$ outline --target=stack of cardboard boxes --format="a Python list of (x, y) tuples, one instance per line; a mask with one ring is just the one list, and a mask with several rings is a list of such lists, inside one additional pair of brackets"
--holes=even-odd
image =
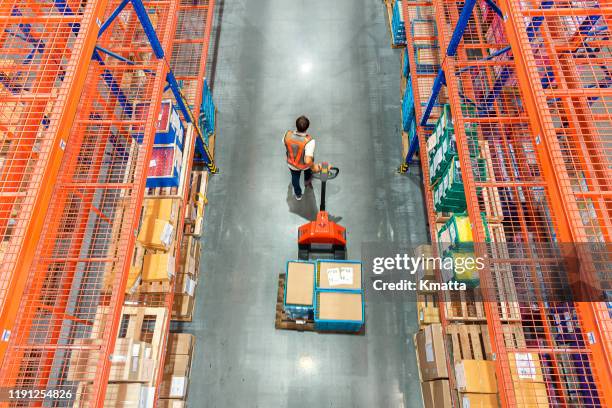
[(160, 407), (184, 407), (187, 396), (191, 363), (195, 341), (194, 336), (190, 334), (180, 333), (171, 333), (168, 340), (168, 344), (164, 367), (163, 377), (159, 393), (160, 403)]
[(172, 319), (180, 321), (191, 321), (193, 316), (195, 289), (197, 285), (199, 276), (200, 243), (198, 238), (192, 236), (184, 235), (181, 245), (179, 267), (174, 288), (175, 293), (174, 297), (172, 313)]
[(451, 394), (449, 382), (449, 375), (447, 366), (445, 342), (442, 333), (442, 326), (438, 323), (434, 323), (426, 326), (416, 334), (415, 343), (419, 368), (420, 372), (421, 386), (425, 408), (452, 408)]
[(509, 353), (508, 356), (510, 369), (517, 406), (525, 408), (545, 408), (549, 407), (546, 383), (545, 385), (539, 355), (535, 353)]
[(479, 360), (470, 360), (466, 359), (460, 361), (455, 364), (455, 380), (461, 407), (495, 408), (499, 407), (497, 392), (497, 382), (495, 374), (495, 364), (493, 361)]

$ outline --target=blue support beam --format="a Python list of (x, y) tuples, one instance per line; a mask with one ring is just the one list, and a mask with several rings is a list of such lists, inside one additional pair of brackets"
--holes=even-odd
[(485, 0), (486, 4), (499, 16), (503, 18), (503, 13), (501, 9), (499, 7), (493, 0)]
[[(105, 69), (101, 75), (113, 95), (117, 99), (121, 106), (125, 114), (129, 117), (132, 117), (133, 109), (128, 99), (122, 90), (120, 86), (114, 78), (112, 74), (109, 70)], [(97, 50), (94, 50), (93, 59), (97, 61), (102, 65), (105, 65), (103, 60)]]
[(442, 85), (446, 85), (446, 80), (444, 70), (440, 69), (434, 81), (432, 89), (432, 93), (427, 103), (426, 108), (421, 119), (420, 123), (421, 127), (427, 125), (428, 120), (436, 101), (442, 86)]
[(446, 54), (448, 56), (452, 56), (456, 55), (457, 48), (463, 36), (466, 27), (472, 15), (476, 1), (477, 0), (466, 0), (463, 7), (449, 43)]
[[(129, 65), (137, 65), (132, 61), (112, 51), (96, 45), (95, 49), (99, 52), (101, 52), (114, 58), (121, 61), (126, 63)], [(146, 69), (141, 71), (151, 75), (155, 76), (155, 73), (150, 70)]]
[(142, 0), (130, 0), (135, 11), (139, 19), (144, 31), (155, 54), (158, 59), (162, 59), (165, 56), (163, 48), (158, 38)]
[[(142, 0), (123, 0), (102, 25), (97, 36), (100, 37), (111, 25), (128, 3), (131, 3), (154, 53), (157, 59), (165, 59), (165, 54), (162, 45), (158, 37)], [(214, 163), (207, 147), (204, 142), (203, 137), (191, 110), (187, 104), (180, 90), (180, 86), (173, 73), (170, 69), (166, 76), (167, 85), (164, 90), (170, 89), (173, 93), (179, 109), (182, 113), (184, 118), (187, 123), (192, 123), (196, 132), (196, 152), (212, 173), (219, 172)], [(130, 115), (133, 110), (121, 89), (114, 79), (110, 71), (106, 70), (101, 74), (110, 89), (112, 94), (116, 97), (126, 113)], [(131, 65), (135, 65), (133, 62), (120, 55), (98, 46), (94, 51), (93, 58), (104, 65), (100, 52)], [(144, 70), (146, 73), (155, 74), (149, 70)], [(66, 0), (55, 0), (60, 2)]]
[(98, 33), (98, 38), (106, 31), (130, 1), (131, 0), (123, 0), (111, 14), (103, 24), (102, 24)]

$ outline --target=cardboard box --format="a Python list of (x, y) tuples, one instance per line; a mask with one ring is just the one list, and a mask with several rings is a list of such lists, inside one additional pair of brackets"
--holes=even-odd
[(437, 380), (422, 382), (421, 386), (423, 397), (424, 408), (453, 408), (452, 404), (449, 380)]
[(439, 309), (437, 305), (434, 301), (434, 296), (431, 294), (418, 294), (417, 299), (417, 311), (418, 319), (420, 324), (425, 324), (440, 323), (440, 316)]
[(167, 349), (167, 353), (171, 355), (192, 355), (193, 347), (195, 343), (195, 339), (194, 335), (185, 333), (170, 333), (169, 336)]
[(466, 393), (460, 395), (461, 408), (499, 408), (498, 398), (497, 394), (486, 394)]
[(151, 346), (145, 342), (135, 341), (131, 338), (120, 338), (116, 340), (114, 351), (110, 358), (111, 364), (109, 376), (109, 381), (124, 382), (147, 382), (152, 380), (155, 366), (155, 362), (151, 357)]
[(191, 356), (187, 354), (174, 354), (166, 356), (164, 367), (164, 376), (171, 376), (188, 377), (190, 372), (191, 362)]
[(425, 262), (425, 259), (433, 257), (433, 249), (431, 245), (421, 245), (416, 247), (414, 251), (416, 257), (423, 257), (424, 259), (423, 263), (419, 264), (419, 266), (416, 272), (417, 277), (419, 280), (426, 279), (435, 279), (435, 275), (434, 262)]
[(495, 364), (493, 361), (479, 360), (461, 360), (455, 364), (456, 385), (459, 392), (468, 393), (497, 393), (497, 382), (495, 374)]
[[(359, 263), (333, 262), (319, 262), (317, 274), (318, 276), (317, 287), (323, 289), (349, 289), (358, 290), (362, 289), (362, 265)], [(334, 281), (330, 282), (330, 275), (333, 275), (339, 272), (345, 273), (349, 276), (352, 275), (351, 283), (334, 284)]]
[(185, 235), (182, 240), (180, 254), (180, 271), (194, 276), (198, 276), (199, 272), (200, 244), (199, 239), (190, 235)]
[(175, 267), (176, 261), (173, 255), (166, 253), (149, 253), (144, 256), (144, 261), (142, 275), (142, 280), (145, 282), (169, 282), (172, 277), (175, 273)]
[(125, 383), (121, 384), (108, 384), (106, 390), (104, 406), (107, 407), (128, 408), (139, 408), (141, 400), (142, 384), (138, 383)]
[(314, 285), (315, 275), (315, 265), (311, 263), (297, 262), (289, 262), (287, 266), (286, 279), (285, 278), (286, 286), (285, 290), (286, 294), (286, 303), (292, 305), (312, 306), (313, 304)]
[(197, 279), (196, 281), (192, 275), (181, 273), (177, 275), (174, 291), (175, 293), (188, 295), (189, 296), (194, 297), (197, 284)]
[(318, 318), (321, 320), (339, 320), (362, 321), (363, 317), (362, 297), (361, 293), (343, 292), (318, 292), (318, 299), (319, 305), (317, 306), (318, 312)]
[(174, 228), (172, 224), (165, 220), (151, 217), (144, 217), (137, 239), (139, 243), (148, 248), (163, 251), (168, 251), (172, 244), (174, 237)]
[(143, 207), (143, 218), (154, 218), (167, 221), (173, 225), (178, 220), (180, 199), (162, 198), (148, 198), (144, 200)]
[(445, 346), (444, 339), (442, 333), (442, 328), (440, 324), (431, 324), (418, 332), (416, 336), (416, 346), (419, 362), (419, 366), (421, 373), (421, 380), (426, 381), (448, 378), (448, 371), (446, 363)]
[(545, 386), (540, 359), (538, 353), (509, 353), (508, 358), (513, 384), (517, 407), (526, 408), (534, 408), (549, 407), (546, 385)]
[(179, 399), (184, 400), (187, 396), (187, 392), (189, 377), (171, 376), (164, 376), (161, 383), (159, 393), (159, 399)]
[(546, 408), (550, 406), (548, 400), (546, 385), (544, 383), (532, 382), (523, 382), (519, 381), (514, 383), (514, 393), (516, 401), (516, 406), (522, 408)]
[(544, 382), (539, 355), (536, 353), (509, 353), (508, 357), (511, 375), (514, 382), (518, 381), (525, 382)]
[(191, 355), (181, 354), (175, 355), (168, 355), (165, 362), (162, 383), (160, 389), (160, 398), (182, 399), (186, 398), (187, 392), (188, 378), (190, 373), (191, 359)]
[(102, 356), (101, 349), (102, 339), (86, 338), (82, 339), (77, 339), (73, 342), (75, 346), (83, 346), (82, 349), (76, 348), (71, 352), (69, 366), (68, 364), (67, 381), (94, 381), (97, 373), (97, 367), (99, 360)]
[(194, 297), (183, 294), (175, 294), (172, 312), (172, 319), (179, 320), (187, 321), (191, 321), (193, 313), (194, 305)]
[(125, 294), (132, 294), (136, 291), (142, 280), (141, 271), (137, 268), (131, 265), (129, 272), (126, 285)]

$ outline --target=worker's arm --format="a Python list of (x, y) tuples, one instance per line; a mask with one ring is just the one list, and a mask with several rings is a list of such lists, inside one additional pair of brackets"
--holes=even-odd
[(321, 167), (320, 164), (316, 163), (314, 163), (313, 158), (314, 157), (309, 156), (305, 156), (304, 160), (305, 164), (310, 166), (310, 168), (313, 172), (317, 173), (321, 171)]

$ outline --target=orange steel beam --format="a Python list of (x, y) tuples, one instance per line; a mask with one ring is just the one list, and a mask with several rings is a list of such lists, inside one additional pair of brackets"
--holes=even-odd
[[(560, 242), (587, 242), (580, 220), (576, 218), (579, 213), (575, 199), (563, 183), (570, 178), (565, 173), (565, 167), (557, 162), (562, 156), (559, 151), (558, 142), (546, 104), (542, 104), (543, 92), (539, 76), (528, 68), (535, 65), (534, 58), (531, 48), (525, 41), (525, 16), (540, 16), (612, 14), (612, 10), (608, 8), (578, 10), (555, 8), (544, 10), (523, 9), (520, 5), (512, 0), (504, 0), (499, 4), (506, 16), (506, 31), (517, 63), (516, 67), (526, 107), (532, 126), (536, 133), (534, 136), (538, 155), (541, 162), (543, 175), (548, 182), (548, 190), (552, 199), (550, 205), (557, 218), (558, 237)], [(597, 305), (586, 302), (576, 302), (575, 306), (580, 317), (583, 330), (593, 336), (593, 341), (585, 337), (585, 341), (589, 346), (592, 356), (589, 361), (597, 381), (597, 389), (604, 406), (612, 402), (612, 368), (610, 364), (610, 339), (600, 329), (599, 317), (596, 312)], [(555, 78), (560, 78), (558, 64), (555, 68)]]
[[(0, 313), (0, 330), (11, 330), (19, 305), (20, 298), (26, 284), (27, 271), (29, 270), (43, 226), (45, 213), (50, 201), (54, 182), (57, 176), (64, 151), (61, 131), (70, 128), (74, 119), (80, 94), (83, 89), (87, 72), (85, 68), (90, 61), (97, 36), (96, 18), (100, 18), (107, 0), (100, 0), (89, 5), (80, 24), (79, 39), (72, 49), (77, 51), (71, 55), (65, 74), (65, 85), (61, 88), (67, 90), (61, 114), (55, 127), (57, 133), (49, 142), (52, 146), (45, 164), (35, 197), (33, 209), (23, 235), (28, 238), (23, 240), (13, 269), (7, 293), (11, 293), (11, 301), (3, 301)], [(4, 356), (7, 346), (7, 342), (0, 342), (0, 361)], [(67, 38), (58, 38), (57, 47), (61, 48)], [(55, 77), (43, 79), (43, 83), (51, 84)], [(43, 106), (34, 111), (41, 112), (38, 123), (42, 120)], [(49, 54), (49, 60), (58, 58)]]
[[(111, 303), (115, 308), (110, 326), (108, 346), (105, 353), (107, 357), (112, 353), (119, 328), (122, 306), (125, 295), (125, 290), (136, 238), (134, 234), (127, 234), (128, 242), (126, 252), (126, 257), (123, 263), (117, 287), (117, 292), (113, 292), (116, 298)], [(163, 33), (157, 33), (166, 56), (171, 49), (170, 45), (171, 35), (175, 30), (178, 14), (178, 0), (172, 0), (162, 3), (168, 5), (165, 24)], [(154, 115), (149, 117), (156, 118), (161, 107), (161, 101), (165, 79), (169, 67), (166, 61), (160, 61), (157, 65), (155, 84), (152, 98)], [(135, 187), (136, 207), (130, 231), (136, 231), (138, 227), (146, 183), (148, 165), (144, 167), (140, 180), (135, 180)], [(99, 368), (100, 378), (97, 384), (95, 398), (97, 408), (103, 408), (110, 369), (110, 359), (106, 357)], [(149, 134), (150, 144), (143, 163), (149, 164), (151, 154), (155, 129), (153, 121), (149, 121), (146, 126), (145, 135)], [(163, 336), (161, 354), (158, 371), (163, 373), (163, 365), (167, 333)], [(168, 321), (164, 330), (168, 332), (169, 327), (170, 311), (173, 305), (169, 304)], [(155, 389), (159, 388), (161, 376), (159, 376)], [(154, 2), (145, 2), (146, 5)]]

